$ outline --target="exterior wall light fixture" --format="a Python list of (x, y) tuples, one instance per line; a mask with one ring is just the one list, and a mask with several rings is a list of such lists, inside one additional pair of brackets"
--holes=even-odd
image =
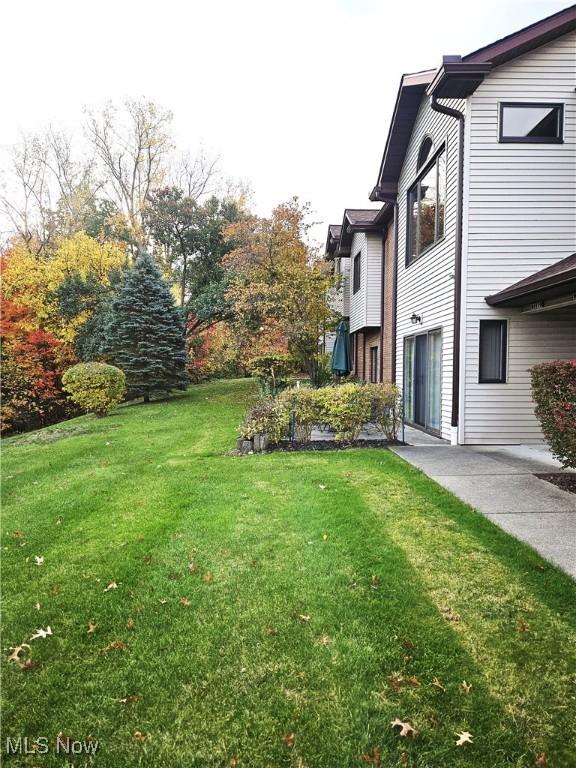
[(420, 324), (422, 323), (422, 316), (414, 312), (411, 316), (410, 320), (413, 325)]

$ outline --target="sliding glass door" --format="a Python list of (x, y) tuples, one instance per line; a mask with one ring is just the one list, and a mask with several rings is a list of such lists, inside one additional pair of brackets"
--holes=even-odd
[(441, 428), (441, 330), (435, 330), (429, 332), (405, 338), (404, 347), (404, 413), (406, 421), (433, 432), (440, 432)]

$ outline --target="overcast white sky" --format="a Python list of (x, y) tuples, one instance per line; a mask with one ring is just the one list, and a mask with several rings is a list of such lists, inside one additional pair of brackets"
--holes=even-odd
[[(341, 222), (343, 207), (371, 207), (366, 195), (374, 185), (401, 74), (438, 66), (443, 54), (464, 54), (570, 5), (569, 0), (485, 0), (481, 3), (447, 0), (387, 0), (261, 0), (100, 0), (96, 3), (68, 0), (4, 0), (0, 14), (2, 41), (0, 48), (3, 114), (0, 124), (0, 146), (14, 143), (20, 131), (35, 131), (48, 124), (79, 130), (83, 107), (131, 96), (146, 96), (173, 110), (177, 144), (194, 149), (202, 142), (207, 149), (220, 155), (224, 173), (250, 181), (259, 213), (265, 214), (275, 204), (294, 195), (311, 202), (319, 222)], [(324, 226), (316, 234), (324, 238)]]

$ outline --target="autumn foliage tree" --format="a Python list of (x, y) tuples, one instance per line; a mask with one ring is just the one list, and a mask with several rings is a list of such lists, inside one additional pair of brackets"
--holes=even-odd
[(229, 278), (228, 298), (233, 306), (233, 324), (241, 345), (249, 355), (288, 351), (298, 365), (316, 382), (319, 368), (319, 340), (323, 330), (332, 326), (336, 319), (326, 300), (333, 278), (308, 242), (309, 225), (307, 221), (310, 209), (294, 198), (274, 208), (271, 218), (251, 216), (228, 227), (226, 233), (235, 248), (223, 259)]

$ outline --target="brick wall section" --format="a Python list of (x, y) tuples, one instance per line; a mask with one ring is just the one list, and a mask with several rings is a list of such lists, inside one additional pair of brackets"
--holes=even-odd
[(355, 376), (361, 379), (363, 378), (364, 358), (364, 334), (361, 332), (356, 332), (353, 336), (354, 349), (355, 353), (354, 360), (354, 368), (353, 372)]
[[(369, 382), (371, 379), (371, 356), (370, 351), (371, 347), (379, 347), (380, 343), (380, 329), (376, 329), (368, 332), (364, 335), (364, 354), (365, 366), (363, 379)], [(376, 381), (379, 381), (379, 358), (380, 352), (378, 350), (376, 370)]]
[(394, 234), (392, 225), (390, 223), (384, 244), (385, 263), (384, 264), (384, 298), (383, 349), (383, 382), (392, 382), (392, 377), (393, 315), (394, 247)]

